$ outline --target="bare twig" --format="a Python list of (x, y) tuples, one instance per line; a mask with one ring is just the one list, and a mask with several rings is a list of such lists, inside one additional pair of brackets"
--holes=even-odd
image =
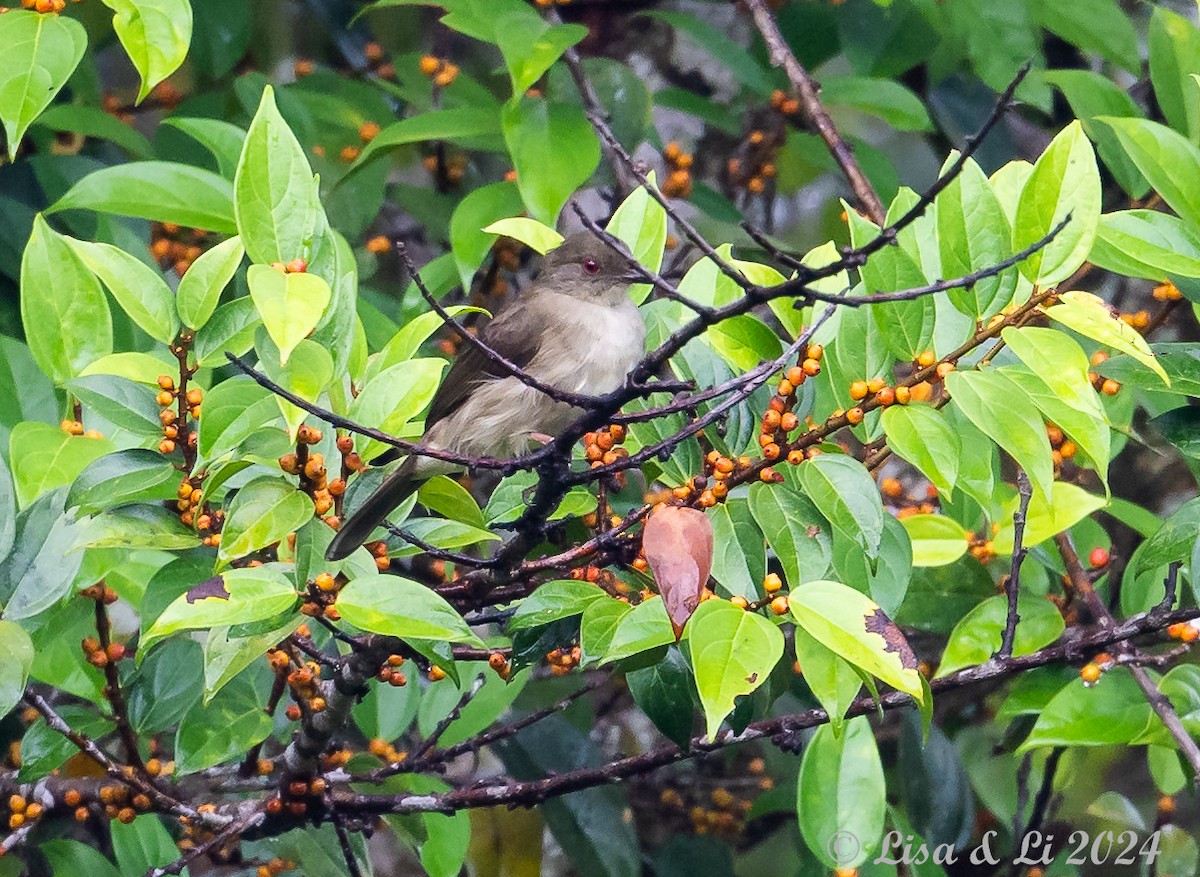
[(996, 655), (1000, 658), (1006, 658), (1012, 655), (1016, 629), (1019, 622), (1018, 605), (1020, 581), (1020, 570), (1027, 551), (1023, 541), (1026, 520), (1032, 489), (1028, 476), (1023, 469), (1018, 469), (1017, 480), (1019, 496), (1019, 506), (1013, 517), (1014, 530), (1013, 541), (1014, 545), (1009, 576), (1005, 586), (1008, 604), (1006, 622), (1000, 648)]
[(774, 66), (783, 68), (806, 115), (845, 176), (859, 202), (876, 224), (881, 226), (885, 223), (886, 212), (881, 200), (854, 157), (852, 148), (844, 141), (819, 99), (819, 86), (799, 62), (784, 39), (773, 14), (764, 0), (744, 0), (751, 12), (758, 30), (767, 46), (770, 60)]

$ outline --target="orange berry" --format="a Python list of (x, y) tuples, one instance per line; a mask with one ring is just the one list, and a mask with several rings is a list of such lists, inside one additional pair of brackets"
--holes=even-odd
[(738, 595), (730, 598), (730, 603), (739, 608), (744, 610), (748, 608), (748, 602), (745, 597)]
[(911, 388), (909, 393), (910, 401), (917, 402), (925, 402), (929, 400), (932, 394), (932, 385), (927, 381), (922, 381)]
[(1077, 451), (1077, 447), (1074, 442), (1067, 440), (1062, 443), (1058, 450), (1061, 455), (1064, 459), (1070, 459), (1074, 457)]
[(1104, 567), (1109, 563), (1110, 557), (1108, 551), (1102, 547), (1097, 546), (1090, 551), (1089, 556), (1089, 563), (1094, 568)]
[(863, 409), (860, 407), (855, 407), (848, 410), (845, 414), (848, 423), (852, 425), (859, 425), (863, 420), (865, 415)]
[(1099, 666), (1093, 663), (1087, 663), (1080, 671), (1080, 676), (1086, 684), (1095, 684), (1101, 678), (1102, 672)]
[(879, 405), (885, 407), (889, 406), (895, 403), (896, 399), (896, 392), (890, 387), (885, 387), (876, 393), (875, 398)]
[(906, 386), (899, 386), (895, 388), (895, 401), (901, 404), (907, 404), (911, 398), (911, 389)]
[(1104, 379), (1100, 389), (1103, 394), (1110, 396), (1114, 396), (1120, 391), (1120, 385), (1117, 381), (1110, 379)]
[(772, 594), (776, 593), (782, 589), (783, 585), (782, 581), (779, 575), (774, 573), (770, 573), (764, 578), (763, 585), (764, 591), (768, 594)]
[(789, 380), (785, 379), (779, 382), (777, 389), (778, 395), (781, 397), (786, 397), (792, 395), (794, 392), (794, 385)]
[(442, 67), (442, 62), (437, 58), (430, 55), (426, 55), (419, 60), (418, 67), (421, 73), (426, 76), (433, 76)]
[(359, 132), (360, 139), (364, 142), (369, 142), (375, 138), (381, 132), (381, 126), (376, 123), (368, 121), (363, 123), (360, 127)]
[(797, 385), (803, 383), (805, 376), (804, 370), (798, 366), (794, 366), (787, 371), (786, 378), (792, 383)]
[(937, 360), (935, 353), (931, 350), (926, 350), (919, 354), (916, 361), (918, 366), (921, 368), (927, 368), (933, 365)]
[(813, 377), (819, 374), (821, 369), (820, 364), (816, 359), (809, 358), (804, 360), (802, 367), (803, 373), (809, 377)]
[(779, 595), (774, 598), (769, 605), (772, 613), (778, 616), (784, 615), (788, 613), (790, 608), (789, 603), (789, 598), (785, 595)]
[(863, 381), (856, 381), (851, 384), (849, 390), (849, 394), (852, 399), (856, 401), (860, 401), (868, 395), (869, 387), (867, 383)]

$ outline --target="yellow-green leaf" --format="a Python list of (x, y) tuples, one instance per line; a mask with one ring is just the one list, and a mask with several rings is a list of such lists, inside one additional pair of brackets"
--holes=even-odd
[(1080, 291), (1070, 291), (1059, 295), (1060, 303), (1043, 309), (1050, 318), (1085, 336), (1129, 355), (1157, 373), (1166, 385), (1170, 386), (1170, 379), (1155, 357), (1144, 337), (1133, 328), (1116, 317), (1104, 300), (1091, 293)]

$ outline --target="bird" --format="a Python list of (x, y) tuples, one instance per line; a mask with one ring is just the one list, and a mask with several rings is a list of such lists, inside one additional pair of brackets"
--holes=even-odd
[[(645, 323), (628, 292), (630, 283), (642, 279), (627, 249), (614, 239), (607, 242), (587, 230), (569, 234), (559, 246), (547, 253), (539, 276), (487, 324), (479, 336), (485, 344), (542, 384), (562, 391), (597, 396), (617, 390), (645, 353)], [(521, 381), (476, 346), (467, 346), (454, 362), (431, 402), (420, 446), (475, 457), (512, 458), (564, 431), (582, 412), (580, 408), (553, 398)], [(325, 554), (331, 562), (347, 557), (427, 478), (463, 470), (463, 466), (412, 453), (342, 524)]]

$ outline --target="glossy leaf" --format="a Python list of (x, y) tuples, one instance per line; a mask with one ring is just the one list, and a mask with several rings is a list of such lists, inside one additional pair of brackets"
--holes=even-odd
[(900, 522), (911, 538), (913, 553), (913, 565), (920, 567), (942, 566), (953, 562), (965, 554), (969, 545), (968, 534), (958, 522), (944, 515), (921, 514), (905, 517)]
[(1070, 276), (1086, 259), (1096, 234), (1101, 208), (1100, 180), (1093, 149), (1078, 122), (1072, 122), (1057, 135), (1038, 160), (1021, 193), (1013, 226), (1013, 250), (1021, 250), (1042, 239), (1070, 214), (1070, 222), (1048, 244), (1020, 264), (1021, 273), (1036, 284), (1047, 286)]
[(1194, 225), (1200, 223), (1200, 149), (1180, 134), (1161, 124), (1142, 119), (1111, 117), (1100, 117), (1095, 121), (1104, 125), (1114, 132), (1119, 142), (1138, 169), (1171, 209), (1182, 218)]
[(116, 165), (95, 171), (78, 182), (46, 212), (56, 212), (69, 209), (84, 209), (200, 228), (221, 233), (232, 234), (238, 231), (234, 218), (233, 187), (229, 182), (213, 172), (183, 164), (161, 161), (144, 161)]
[(233, 624), (246, 624), (273, 618), (295, 606), (299, 596), (278, 564), (228, 570), (193, 586), (170, 603), (143, 634), (138, 654), (144, 655), (152, 644), (179, 631), (201, 629)]
[(854, 867), (865, 862), (879, 846), (883, 835), (886, 806), (886, 789), (882, 765), (873, 734), (865, 716), (848, 721), (842, 735), (836, 735), (830, 726), (821, 726), (806, 747), (800, 770), (796, 806), (801, 832), (809, 849), (829, 868)]
[(173, 342), (179, 330), (179, 320), (175, 306), (175, 296), (158, 271), (148, 266), (138, 258), (116, 247), (107, 244), (86, 242), (67, 238), (68, 243), (86, 266), (104, 284), (118, 304), (131, 320), (155, 340), (168, 344)]
[(21, 317), (29, 350), (40, 369), (57, 383), (61, 384), (101, 357), (112, 352), (113, 342), (109, 307), (99, 283), (63, 237), (53, 230), (40, 215), (34, 219), (32, 234), (26, 246), (21, 265)]
[[(935, 677), (939, 678), (962, 668), (986, 663), (1000, 647), (1006, 623), (1008, 608), (1007, 596), (995, 596), (981, 603), (957, 624), (951, 634)], [(1058, 639), (1065, 629), (1065, 623), (1057, 607), (1044, 598), (1022, 595), (1018, 599), (1019, 622), (1016, 627), (1013, 648), (1013, 656), (1030, 654)]]
[(67, 509), (78, 507), (80, 514), (90, 514), (127, 504), (152, 500), (176, 499), (180, 476), (173, 464), (159, 453), (143, 449), (127, 449), (100, 457), (86, 467), (72, 483), (66, 502)]
[(179, 726), (175, 739), (174, 749), (177, 773), (184, 775), (205, 769), (239, 757), (271, 733), (273, 723), (263, 708), (251, 684), (240, 680), (225, 688), (209, 702), (195, 704), (184, 717)]
[(785, 640), (778, 627), (756, 613), (745, 611), (725, 601), (709, 600), (702, 604), (689, 620), (685, 633), (689, 642), (692, 664), (699, 696), (704, 709), (707, 737), (714, 741), (723, 720), (733, 711), (737, 697), (750, 694), (763, 684), (782, 655)]
[(751, 600), (757, 599), (759, 586), (766, 571), (765, 540), (754, 521), (746, 500), (736, 499), (718, 505), (709, 510), (708, 515), (712, 521), (714, 550), (711, 574), (714, 579), (732, 595), (739, 595)]
[[(417, 358), (396, 364), (381, 372), (364, 385), (349, 407), (349, 416), (359, 422), (372, 424), (386, 432), (397, 435), (428, 406), (437, 390), (440, 378), (446, 363), (440, 358)], [(356, 436), (356, 449), (366, 459), (370, 459), (387, 448), (381, 442), (360, 436)]]
[(0, 119), (6, 134), (8, 160), (14, 160), (24, 134), (28, 127), (51, 102), (73, 73), (87, 47), (87, 33), (79, 22), (63, 16), (43, 14), (24, 9), (11, 9), (0, 23), (0, 44), (6, 47), (0, 58)]
[(814, 504), (804, 495), (794, 490), (786, 483), (769, 485), (759, 482), (749, 486), (749, 509), (784, 572), (785, 582), (794, 589), (807, 580), (823, 576), (829, 567), (831, 556), (831, 541), (825, 522)]
[(182, 63), (187, 54), (192, 35), (192, 8), (188, 0), (101, 0), (116, 13), (113, 22), (114, 30), (141, 77), (138, 101), (143, 100), (157, 84), (172, 74)]
[(517, 172), (517, 186), (532, 217), (547, 224), (554, 224), (562, 207), (573, 192), (589, 178), (599, 163), (600, 149), (595, 133), (580, 109), (572, 105), (553, 103), (538, 98), (522, 97), (506, 105), (502, 113), (502, 124), (505, 141)]
[(604, 656), (604, 662), (619, 661), (674, 642), (676, 638), (675, 630), (667, 613), (663, 599), (652, 595), (621, 618), (613, 632)]
[(883, 527), (883, 512), (879, 492), (870, 476), (859, 462), (848, 456), (831, 454), (822, 454), (803, 463), (797, 471), (800, 483), (811, 500), (834, 527), (859, 544), (868, 557), (874, 558), (879, 550)]
[(1192, 226), (1169, 214), (1151, 210), (1127, 210), (1102, 215), (1097, 238), (1089, 258), (1091, 262), (1108, 270), (1127, 275), (1163, 281), (1170, 275), (1186, 277), (1200, 277), (1200, 235)]
[(959, 437), (940, 412), (932, 406), (914, 405), (893, 405), (884, 410), (881, 420), (889, 447), (895, 454), (913, 465), (935, 485), (941, 495), (951, 499), (957, 479), (962, 450)]
[(451, 642), (467, 642), (479, 644), (479, 640), (459, 615), (445, 600), (423, 585), (402, 577), (389, 575), (356, 576), (339, 594), (337, 606), (344, 620), (366, 631), (402, 638), (435, 639)]
[(94, 461), (115, 449), (108, 440), (70, 435), (57, 426), (27, 421), (17, 425), (10, 435), (9, 458), (14, 464), (14, 475), (17, 497), (21, 506), (27, 506), (40, 495), (60, 486), (68, 485)]
[[(968, 160), (960, 174), (936, 197), (937, 236), (942, 272), (946, 277), (960, 277), (994, 266), (1012, 253), (1012, 235), (1007, 217), (986, 176), (974, 160)], [(948, 291), (947, 298), (957, 310), (975, 319), (986, 319), (997, 313), (1011, 301), (1017, 282), (1017, 269), (1011, 269), (996, 276), (983, 279), (974, 285)]]
[(924, 697), (915, 655), (897, 626), (886, 616), (874, 601), (848, 586), (833, 581), (813, 581), (789, 592), (789, 601), (792, 614), (798, 624), (816, 640), (839, 656), (920, 702)]
[(483, 228), (484, 232), (508, 237), (525, 244), (538, 253), (543, 255), (563, 243), (563, 236), (553, 228), (528, 217), (513, 217), (496, 221)]
[(1083, 335), (1131, 356), (1160, 376), (1165, 384), (1170, 384), (1170, 380), (1164, 369), (1156, 360), (1148, 344), (1140, 333), (1113, 315), (1104, 301), (1094, 294), (1081, 291), (1070, 291), (1060, 295), (1060, 303), (1043, 310), (1048, 317)]
[[(645, 188), (638, 186), (620, 204), (607, 225), (606, 230), (624, 242), (636, 260), (650, 270), (657, 272), (661, 266), (667, 234), (667, 221), (666, 212), (658, 202), (651, 198)], [(651, 288), (649, 284), (635, 284), (630, 287), (630, 297), (639, 304), (648, 296)], [(652, 171), (647, 177), (651, 185), (655, 185), (655, 177)]]
[(679, 648), (671, 647), (659, 663), (627, 673), (626, 680), (635, 703), (664, 735), (681, 747), (686, 747), (691, 739), (694, 712), (693, 699), (694, 685), (688, 663)]
[(544, 583), (522, 601), (506, 628), (510, 633), (543, 625), (564, 618), (580, 615), (595, 601), (608, 598), (607, 594), (597, 586), (587, 582), (571, 580), (561, 580)]
[(316, 327), (331, 300), (331, 291), (327, 281), (314, 273), (284, 273), (264, 265), (251, 265), (247, 273), (251, 297), (267, 330), (279, 351), (280, 364), (286, 364), (292, 351)]
[(216, 310), (222, 292), (233, 278), (245, 254), (245, 250), (239, 237), (234, 236), (207, 251), (194, 261), (180, 281), (177, 293), (176, 305), (180, 318), (184, 324), (193, 329), (198, 329), (206, 323)]
[(1200, 73), (1200, 30), (1188, 19), (1165, 7), (1155, 7), (1151, 16), (1148, 37), (1150, 74), (1156, 100), (1171, 127), (1194, 142), (1200, 133), (1200, 93), (1190, 75)]
[(268, 86), (263, 92), (260, 104), (246, 136), (233, 187), (238, 233), (249, 256), (255, 263), (290, 262), (296, 258), (311, 259), (316, 237), (325, 218), (316, 197), (316, 182), (304, 151), (277, 109), (272, 88)]
[(14, 707), (24, 695), (25, 687), (34, 657), (34, 646), (25, 630), (12, 621), (0, 621), (0, 710), (6, 713)]
[(862, 687), (862, 680), (855, 668), (809, 634), (802, 628), (798, 627), (795, 632), (794, 644), (798, 663), (805, 682), (829, 715), (831, 727), (835, 735), (840, 735), (845, 725), (845, 714), (850, 705), (858, 695)]
[(1032, 409), (1024, 395), (1014, 383), (995, 371), (967, 373), (956, 371), (946, 376), (946, 386), (956, 407), (979, 429), (1013, 457), (1029, 476), (1034, 486), (1047, 496), (1052, 495), (1053, 469), (1045, 426), (1036, 409)]
[(1039, 714), (1033, 729), (1022, 744), (1019, 751), (1045, 746), (1096, 746), (1131, 743), (1150, 723), (1158, 721), (1127, 668), (1117, 667), (1106, 672), (1100, 682), (1093, 687), (1087, 687), (1078, 677), (1067, 684)]
[(313, 501), (284, 479), (271, 476), (265, 476), (254, 480), (240, 489), (228, 508), (218, 553), (219, 565), (224, 566), (237, 559), (282, 540), (313, 517)]

